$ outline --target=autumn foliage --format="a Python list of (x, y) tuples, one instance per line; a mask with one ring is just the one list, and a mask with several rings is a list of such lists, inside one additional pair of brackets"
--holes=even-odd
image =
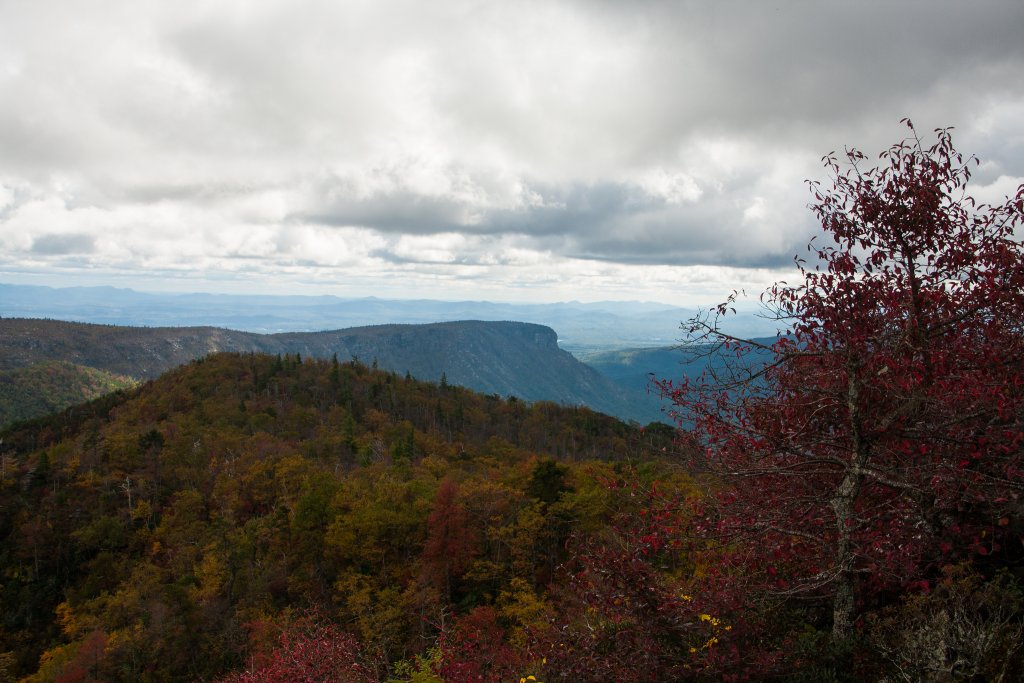
[[(668, 466), (650, 461), (672, 447), (670, 433), (642, 430), (589, 410), (478, 395), (458, 387), (426, 384), (355, 363), (223, 353), (185, 366), (143, 386), (3, 433), (0, 485), (0, 679), (136, 681), (214, 680), (236, 670), (239, 680), (320, 674), (336, 660), (364, 667), (373, 680), (409, 671), (432, 677), (438, 643), (483, 642), (473, 630), (489, 623), (508, 653), (525, 643), (525, 629), (548, 615), (547, 590), (571, 555), (572, 534), (591, 535), (605, 526), (612, 493), (604, 484), (635, 461), (647, 461), (642, 482), (664, 477)], [(293, 617), (311, 610), (320, 616), (306, 628)]]
[(280, 632), (274, 647), (269, 652), (252, 654), (253, 663), (243, 671), (218, 679), (218, 683), (309, 683), (331, 681), (344, 681), (354, 683), (370, 683), (378, 679), (370, 667), (360, 662), (362, 652), (359, 643), (350, 635), (343, 632), (336, 626), (322, 621), (322, 617), (308, 616), (286, 626)]
[[(806, 605), (829, 606), (817, 623), (829, 626), (833, 645), (856, 636), (861, 617), (901, 593), (929, 590), (939, 578), (941, 567), (955, 563), (1018, 566), (1021, 558), (1024, 453), (1024, 257), (1018, 230), (1024, 221), (1024, 188), (997, 205), (977, 205), (966, 191), (974, 160), (955, 151), (949, 130), (936, 130), (936, 141), (927, 147), (910, 127), (911, 136), (882, 154), (876, 167), (859, 151), (824, 157), (831, 184), (812, 183), (814, 210), (825, 233), (811, 244), (809, 260), (799, 260), (800, 282), (776, 284), (762, 298), (786, 329), (770, 349), (730, 337), (716, 326), (729, 304), (692, 323), (693, 340), (713, 344), (740, 360), (731, 376), (661, 383), (682, 419), (695, 426), (689, 437), (701, 455), (691, 466), (713, 475), (720, 486), (693, 530), (700, 536), (724, 544), (720, 560), (729, 564), (752, 607), (799, 598)], [(769, 361), (752, 366), (741, 362), (755, 352)]]

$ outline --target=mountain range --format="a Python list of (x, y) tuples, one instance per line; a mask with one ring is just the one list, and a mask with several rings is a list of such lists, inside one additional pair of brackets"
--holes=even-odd
[[(59, 320), (128, 326), (173, 327), (215, 327), (259, 333), (303, 332), (387, 324), (418, 324), (467, 320), (531, 322), (557, 330), (559, 347), (575, 353), (638, 347), (665, 347), (680, 339), (680, 324), (698, 313), (697, 309), (650, 302), (569, 302), (542, 304), (518, 304), (477, 301), (397, 300), (324, 296), (247, 295), (191, 293), (152, 293), (112, 287), (80, 287), (58, 288), (0, 283), (0, 316), (9, 317), (51, 318)], [(739, 303), (736, 314), (723, 322), (730, 333), (745, 338), (775, 334), (775, 324), (758, 316), (758, 307)]]
[(581, 405), (625, 419), (646, 423), (663, 417), (645, 392), (621, 386), (558, 347), (556, 333), (549, 327), (529, 323), (467, 321), (412, 325), (383, 325), (318, 332), (261, 334), (210, 327), (129, 327), (22, 318), (0, 318), (0, 371), (14, 371), (48, 361), (63, 361), (139, 380), (153, 379), (166, 371), (206, 355), (223, 351), (360, 361), (368, 365), (429, 381), (457, 384), (482, 393), (516, 397), (530, 401), (549, 401), (566, 405)]

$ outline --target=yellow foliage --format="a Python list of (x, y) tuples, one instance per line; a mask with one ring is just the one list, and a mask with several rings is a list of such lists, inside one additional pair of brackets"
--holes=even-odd
[(525, 630), (531, 626), (535, 626), (545, 623), (551, 614), (551, 609), (548, 603), (536, 595), (529, 582), (519, 577), (510, 580), (508, 590), (501, 591), (498, 596), (496, 604), (502, 617), (508, 619), (512, 625), (508, 638), (511, 645), (518, 647), (526, 646), (526, 635)]
[(5, 652), (0, 652), (0, 683), (16, 683), (14, 672), (16, 665), (16, 658), (14, 652), (9, 651)]
[(66, 601), (58, 604), (54, 611), (61, 626), (62, 632), (70, 639), (77, 638), (98, 628), (100, 624), (98, 619), (90, 613), (77, 610)]
[(198, 599), (205, 602), (215, 597), (221, 590), (228, 576), (226, 564), (217, 549), (211, 544), (206, 547), (202, 558), (194, 570), (199, 585), (195, 590), (195, 594)]
[(148, 520), (152, 515), (152, 509), (150, 503), (143, 499), (139, 499), (131, 512), (131, 518), (134, 520)]

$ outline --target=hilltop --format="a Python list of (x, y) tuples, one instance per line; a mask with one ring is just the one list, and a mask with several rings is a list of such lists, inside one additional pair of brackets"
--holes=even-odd
[(154, 378), (168, 370), (209, 354), (224, 351), (299, 355), (310, 358), (349, 360), (354, 358), (400, 374), (437, 382), (442, 380), (483, 392), (535, 401), (544, 400), (569, 405), (585, 405), (599, 411), (642, 422), (657, 419), (657, 415), (639, 405), (628, 392), (558, 347), (557, 335), (551, 328), (531, 323), (467, 321), (414, 325), (385, 325), (306, 333), (259, 334), (211, 327), (126, 327), (36, 319), (0, 318), (0, 371), (25, 367), (45, 360), (62, 360), (142, 380)]
[(644, 481), (683, 486), (687, 479), (655, 461), (671, 454), (673, 433), (669, 428), (641, 430), (590, 410), (479, 395), (459, 387), (421, 382), (356, 363), (225, 352), (189, 363), (138, 387), (1, 432), (4, 464), (0, 478), (0, 614), (0, 674), (48, 681), (87, 672), (97, 680), (203, 680), (243, 666), (267, 647), (269, 633), (308, 609), (336, 615), (364, 644), (382, 679), (392, 665), (424, 654), (443, 619), (477, 610), (501, 610), (508, 624), (542, 624), (549, 587), (566, 582), (559, 569), (590, 535), (598, 534), (632, 497), (615, 501), (612, 483), (639, 465)]

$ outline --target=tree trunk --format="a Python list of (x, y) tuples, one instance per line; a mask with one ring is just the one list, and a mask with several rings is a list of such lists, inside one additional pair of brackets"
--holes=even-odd
[(852, 635), (853, 627), (854, 601), (854, 586), (855, 576), (852, 572), (843, 570), (839, 577), (833, 601), (833, 622), (831, 636), (833, 643), (837, 643), (848, 638)]
[(831, 504), (835, 514), (838, 539), (836, 550), (837, 577), (833, 602), (833, 616), (832, 637), (834, 643), (851, 636), (852, 631), (854, 604), (854, 589), (855, 575), (853, 571), (853, 555), (850, 534), (850, 522), (852, 521), (853, 501), (860, 484), (860, 475), (851, 468), (843, 479), (836, 496), (832, 499)]
[(835, 593), (833, 599), (833, 615), (832, 638), (834, 643), (847, 638), (852, 634), (855, 601), (855, 587), (854, 556), (851, 535), (851, 529), (854, 523), (854, 503), (860, 491), (863, 477), (863, 469), (868, 459), (868, 446), (862, 436), (858, 402), (859, 388), (857, 374), (858, 364), (851, 358), (847, 363), (847, 407), (849, 415), (852, 459), (836, 492), (830, 503), (834, 512), (837, 533), (836, 556), (837, 575)]

